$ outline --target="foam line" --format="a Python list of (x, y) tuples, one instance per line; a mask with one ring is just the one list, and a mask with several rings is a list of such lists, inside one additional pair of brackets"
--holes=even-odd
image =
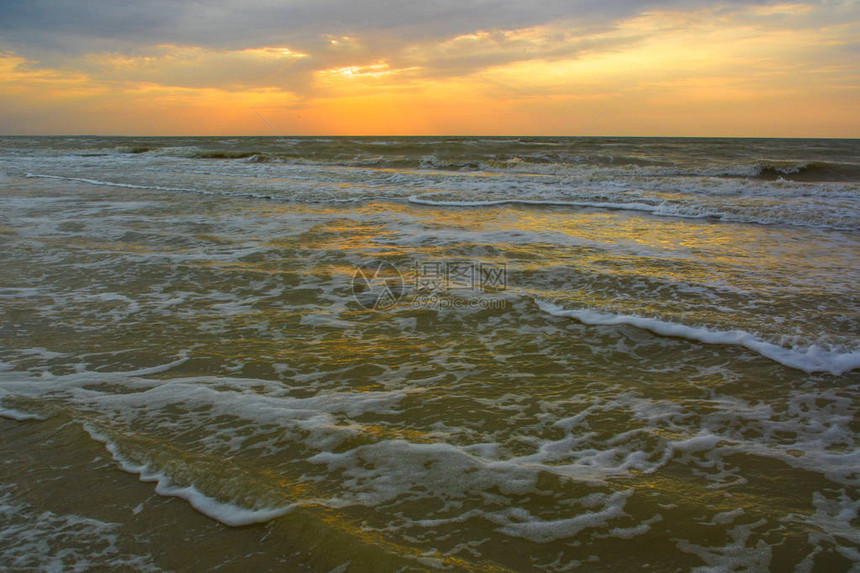
[(18, 421), (35, 420), (45, 420), (46, 418), (42, 416), (34, 414), (22, 412), (20, 411), (0, 406), (0, 417), (4, 417), (10, 419)]
[(732, 223), (764, 225), (785, 225), (841, 231), (853, 231), (855, 227), (828, 222), (789, 220), (762, 213), (758, 217), (753, 213), (739, 213), (713, 206), (692, 204), (682, 204), (667, 202), (656, 204), (637, 202), (624, 203), (559, 200), (505, 199), (473, 201), (448, 201), (425, 199), (410, 195), (406, 200), (413, 204), (429, 206), (471, 208), (510, 205), (553, 207), (591, 208), (620, 211), (631, 211), (650, 214), (655, 216), (685, 219), (706, 219)]
[(426, 199), (422, 199), (416, 196), (409, 196), (408, 202), (415, 204), (431, 206), (460, 207), (476, 207), (510, 205), (543, 206), (559, 206), (608, 209), (617, 210), (630, 210), (654, 213), (659, 211), (662, 207), (643, 203), (623, 203), (550, 200), (504, 199), (480, 201), (437, 201)]
[(587, 325), (630, 325), (662, 336), (683, 338), (707, 344), (741, 346), (788, 367), (811, 373), (816, 372), (828, 372), (834, 375), (839, 375), (860, 368), (860, 351), (840, 353), (812, 345), (806, 349), (787, 348), (764, 341), (747, 332), (739, 330), (724, 331), (691, 326), (638, 316), (601, 313), (588, 309), (564, 309), (552, 303), (536, 300), (535, 302), (541, 310), (555, 316), (573, 318)]
[(42, 174), (27, 173), (26, 178), (43, 178), (68, 181), (81, 182), (95, 185), (147, 190), (175, 191), (188, 192), (198, 192), (208, 194), (208, 192), (193, 189), (183, 188), (176, 188), (159, 186), (145, 185), (139, 185), (124, 183), (105, 181), (94, 179), (70, 177)]
[(268, 521), (286, 514), (293, 509), (292, 505), (275, 508), (253, 510), (241, 507), (235, 504), (220, 502), (206, 495), (192, 485), (182, 487), (174, 484), (169, 476), (163, 473), (150, 469), (148, 465), (136, 464), (123, 457), (116, 445), (108, 438), (85, 423), (84, 428), (94, 440), (103, 443), (114, 459), (125, 472), (137, 474), (142, 482), (156, 482), (155, 492), (162, 496), (177, 497), (185, 500), (198, 511), (228, 526), (237, 527)]

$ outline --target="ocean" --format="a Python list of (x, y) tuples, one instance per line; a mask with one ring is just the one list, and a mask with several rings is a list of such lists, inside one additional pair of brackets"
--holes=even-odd
[(302, 137), (1, 137), (0, 142), (0, 569), (7, 571), (536, 571), (858, 571), (860, 559), (860, 141), (649, 138), (450, 137), (326, 138)]

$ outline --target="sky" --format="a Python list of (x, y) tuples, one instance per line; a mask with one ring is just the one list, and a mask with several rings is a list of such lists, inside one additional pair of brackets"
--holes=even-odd
[(0, 0), (0, 134), (203, 135), (554, 135), (798, 137), (860, 137), (860, 0), (805, 2), (673, 0), (397, 0)]

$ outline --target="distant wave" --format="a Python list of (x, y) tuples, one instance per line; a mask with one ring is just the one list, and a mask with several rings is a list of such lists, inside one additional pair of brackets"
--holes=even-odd
[(251, 193), (216, 192), (207, 190), (199, 189), (175, 187), (170, 187), (154, 185), (141, 185), (85, 178), (71, 177), (43, 174), (27, 173), (26, 178), (43, 178), (86, 183), (94, 185), (124, 188), (144, 190), (151, 190), (175, 192), (188, 192), (206, 195), (242, 196), (263, 199), (273, 199), (271, 195)]
[(749, 210), (737, 213), (717, 211), (713, 208), (692, 204), (687, 205), (664, 202), (657, 204), (638, 202), (584, 201), (544, 199), (538, 200), (509, 198), (471, 201), (456, 201), (427, 199), (417, 196), (411, 196), (406, 200), (412, 204), (439, 207), (468, 208), (477, 208), (510, 205), (519, 205), (537, 207), (555, 207), (592, 208), (610, 210), (643, 212), (657, 216), (690, 219), (708, 219), (721, 222), (766, 225), (783, 225), (845, 231), (855, 230), (855, 227), (831, 220), (804, 219), (801, 213), (795, 213), (793, 219), (778, 218), (771, 213), (756, 213)]
[(726, 165), (709, 167), (685, 168), (660, 160), (631, 157), (626, 158), (575, 156), (552, 154), (519, 153), (506, 158), (494, 158), (483, 153), (427, 154), (416, 157), (406, 149), (402, 154), (396, 149), (386, 149), (386, 155), (370, 154), (360, 152), (341, 154), (322, 152), (301, 153), (300, 148), (289, 152), (285, 150), (259, 149), (229, 151), (187, 150), (164, 153), (190, 158), (240, 160), (256, 162), (293, 162), (311, 164), (449, 171), (505, 171), (546, 173), (557, 174), (593, 170), (597, 172), (631, 172), (646, 177), (701, 177), (746, 178), (768, 181), (783, 180), (802, 182), (860, 182), (860, 165), (856, 164), (816, 161), (800, 162), (760, 161), (752, 164)]
[(731, 178), (770, 181), (782, 180), (809, 183), (845, 183), (860, 182), (860, 164), (819, 161), (785, 161), (761, 160), (751, 163), (730, 163), (696, 166), (688, 166), (677, 164), (658, 158), (591, 156), (559, 157), (554, 155), (522, 155), (504, 160), (493, 160), (482, 163), (482, 167), (493, 170), (507, 170), (556, 174), (588, 171), (594, 174), (607, 176), (630, 175), (649, 178), (676, 177)]
[(136, 154), (145, 153), (151, 151), (152, 149), (151, 147), (139, 146), (120, 146), (114, 149), (119, 153)]
[(788, 367), (804, 371), (808, 373), (823, 372), (838, 375), (860, 368), (860, 350), (849, 352), (841, 352), (824, 349), (814, 344), (805, 349), (787, 348), (764, 341), (750, 333), (739, 330), (726, 331), (685, 325), (661, 320), (630, 315), (621, 315), (597, 312), (589, 309), (565, 309), (550, 302), (534, 300), (541, 310), (553, 316), (573, 318), (587, 325), (602, 326), (627, 325), (649, 331), (660, 336), (684, 338), (705, 344), (741, 346)]
[(241, 197), (268, 200), (277, 200), (287, 202), (312, 203), (355, 203), (372, 200), (382, 200), (391, 199), (385, 197), (360, 195), (348, 197), (332, 197), (327, 195), (319, 196), (300, 195), (296, 196), (277, 196), (269, 194), (237, 191), (215, 191), (203, 189), (172, 187), (153, 185), (144, 185), (77, 177), (69, 177), (46, 174), (26, 173), (26, 178), (42, 178), (85, 183), (93, 185), (133, 189), (193, 193), (212, 196)]
[(476, 201), (439, 201), (420, 198), (416, 196), (409, 196), (408, 202), (415, 204), (431, 206), (460, 207), (480, 207), (506, 205), (547, 206), (560, 206), (590, 208), (597, 208), (617, 210), (631, 210), (655, 213), (661, 210), (660, 206), (643, 203), (625, 203), (552, 200), (506, 199)]
[[(772, 181), (781, 180), (810, 183), (845, 183), (860, 182), (860, 163), (825, 161), (779, 160), (760, 159), (749, 163), (708, 163), (698, 166), (682, 165), (661, 157), (652, 157), (575, 154), (572, 149), (567, 152), (535, 153), (523, 146), (555, 146), (559, 143), (519, 141), (510, 153), (493, 153), (493, 147), (473, 149), (464, 142), (435, 144), (441, 149), (427, 149), (431, 142), (370, 141), (364, 142), (337, 142), (314, 140), (299, 143), (279, 141), (275, 143), (252, 145), (232, 149), (216, 148), (202, 148), (196, 145), (165, 147), (133, 145), (120, 145), (110, 149), (86, 150), (75, 155), (87, 157), (103, 157), (111, 154), (175, 157), (185, 159), (241, 161), (252, 163), (287, 163), (291, 164), (464, 172), (505, 172), (553, 175), (588, 174), (599, 177), (635, 176), (649, 178), (676, 177), (694, 177)], [(499, 143), (488, 139), (487, 144)]]
[(94, 185), (126, 188), (147, 190), (178, 191), (186, 192), (190, 191), (195, 192), (208, 193), (205, 191), (201, 191), (193, 189), (183, 188), (178, 188), (150, 185), (140, 185), (118, 182), (114, 182), (85, 178), (69, 177), (45, 174), (27, 173), (24, 177), (31, 178), (42, 178), (69, 181), (86, 183)]
[(189, 156), (201, 159), (246, 159), (246, 160), (254, 158), (260, 162), (268, 160), (270, 158), (261, 152), (251, 151), (195, 151), (187, 154)]
[(723, 169), (715, 175), (725, 177), (741, 177), (765, 180), (776, 180), (781, 179), (802, 182), (855, 182), (860, 181), (860, 164), (819, 161), (781, 161), (761, 160), (751, 165), (741, 166), (734, 170), (730, 169)]
[(748, 159), (736, 154), (724, 155), (724, 149), (711, 147), (706, 152), (691, 156), (686, 150), (705, 151), (699, 143), (687, 141), (646, 142), (556, 138), (274, 138), (260, 137), (211, 140), (204, 138), (156, 138), (129, 140), (118, 138), (71, 140), (83, 144), (77, 155), (96, 156), (112, 153), (130, 155), (175, 157), (205, 160), (236, 160), (309, 164), (465, 171), (502, 171), (548, 173), (576, 173), (584, 170), (647, 177), (715, 177), (752, 179), (769, 181), (781, 179), (800, 182), (860, 182), (860, 163), (818, 156), (802, 159), (803, 150), (791, 151), (798, 158), (780, 159), (777, 151), (759, 149), (760, 159)]

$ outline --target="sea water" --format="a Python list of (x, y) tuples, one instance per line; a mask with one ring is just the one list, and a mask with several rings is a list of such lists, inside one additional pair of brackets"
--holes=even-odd
[(37, 569), (384, 571), (750, 570), (847, 571), (860, 567), (860, 290), (860, 142), (848, 140), (760, 140), (588, 138), (198, 138), (5, 137), (0, 146), (0, 569)]

